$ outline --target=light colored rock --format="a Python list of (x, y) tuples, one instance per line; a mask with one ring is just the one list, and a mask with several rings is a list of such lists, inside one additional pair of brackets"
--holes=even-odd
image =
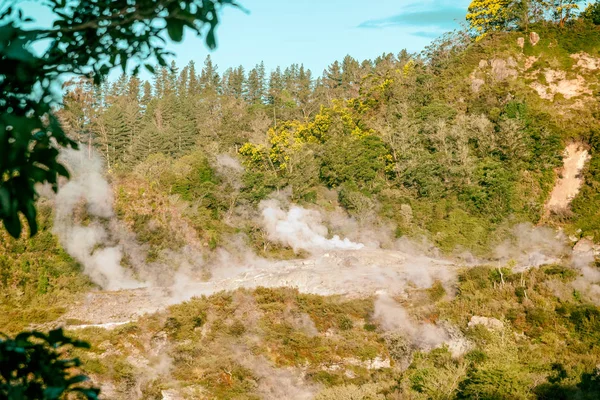
[(535, 63), (539, 58), (534, 56), (530, 56), (526, 58), (524, 68), (525, 66), (525, 70), (529, 70)]
[(362, 361), (356, 358), (347, 358), (343, 360), (343, 364), (357, 366), (365, 368), (369, 370), (376, 370), (384, 368), (391, 368), (391, 360), (388, 358), (383, 358), (379, 356), (371, 360)]
[(530, 43), (534, 46), (535, 46), (539, 43), (540, 39), (540, 35), (535, 32), (531, 32), (529, 36)]
[(502, 81), (512, 77), (516, 77), (518, 74), (517, 70), (510, 65), (516, 66), (516, 62), (512, 61), (512, 62), (502, 59), (495, 59), (491, 61), (492, 74), (496, 80)]
[(582, 53), (572, 54), (570, 57), (577, 61), (576, 65), (574, 66), (579, 68), (591, 71), (595, 71), (600, 69), (600, 58), (595, 58), (584, 52), (580, 52)]
[(535, 82), (530, 85), (538, 94), (541, 98), (552, 101), (554, 100), (555, 95), (560, 94), (566, 99), (570, 99), (574, 97), (593, 94), (586, 81), (582, 76), (578, 75), (573, 79), (567, 79), (565, 71), (546, 69), (544, 75), (548, 85), (544, 85), (539, 82)]
[(474, 93), (478, 93), (483, 85), (485, 84), (485, 81), (484, 80), (480, 78), (476, 78), (472, 77), (471, 80), (471, 89)]
[(525, 38), (521, 37), (520, 36), (517, 40), (517, 43), (519, 47), (523, 49), (525, 44)]
[(168, 389), (170, 390), (165, 390), (161, 391), (162, 399), (165, 400), (182, 400), (184, 399), (178, 391), (174, 389)]
[(583, 183), (583, 178), (581, 174), (589, 158), (589, 152), (578, 143), (570, 143), (564, 151), (563, 167), (560, 173), (560, 177), (557, 182), (550, 195), (550, 198), (546, 206), (547, 211), (567, 210), (571, 202), (578, 194)]
[(484, 59), (480, 60), (479, 64), (479, 68), (482, 69), (487, 68), (489, 65), (487, 60), (482, 60)]
[(468, 327), (472, 327), (476, 326), (481, 325), (491, 330), (500, 330), (504, 329), (504, 323), (498, 319), (479, 316), (473, 316), (468, 324)]
[(580, 240), (579, 240), (575, 246), (574, 245), (573, 252), (576, 253), (586, 253), (593, 252), (595, 251), (597, 246), (589, 239), (585, 238)]

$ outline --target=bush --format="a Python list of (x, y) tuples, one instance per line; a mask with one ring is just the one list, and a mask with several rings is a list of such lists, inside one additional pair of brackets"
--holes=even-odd
[(67, 338), (60, 329), (45, 334), (38, 332), (23, 332), (12, 338), (0, 335), (0, 398), (7, 399), (32, 399), (57, 400), (70, 393), (80, 395), (87, 399), (98, 399), (99, 390), (84, 384), (88, 379), (85, 375), (79, 374), (80, 361), (76, 358), (72, 359), (65, 358), (66, 347), (89, 348), (89, 344)]

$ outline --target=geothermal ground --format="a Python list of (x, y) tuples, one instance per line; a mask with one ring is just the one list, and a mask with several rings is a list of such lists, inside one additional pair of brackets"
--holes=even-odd
[(216, 276), (209, 281), (204, 282), (189, 280), (184, 277), (170, 288), (159, 287), (114, 291), (99, 291), (90, 293), (63, 316), (57, 323), (71, 325), (70, 328), (82, 328), (90, 325), (111, 328), (136, 319), (145, 314), (159, 311), (172, 304), (187, 300), (193, 297), (242, 288), (271, 287), (288, 287), (297, 288), (300, 292), (324, 295), (345, 295), (355, 297), (373, 296), (378, 293), (402, 294), (407, 287), (430, 287), (435, 279), (450, 284), (458, 267), (454, 263), (423, 256), (417, 256), (397, 251), (363, 249), (355, 250), (334, 251), (307, 259), (273, 262), (258, 266), (248, 266), (227, 277)]

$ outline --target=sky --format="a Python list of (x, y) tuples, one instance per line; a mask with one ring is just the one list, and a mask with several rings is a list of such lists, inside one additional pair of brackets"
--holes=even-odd
[[(280, 66), (285, 67), (293, 63), (303, 64), (319, 75), (330, 64), (348, 54), (359, 60), (372, 59), (384, 53), (397, 53), (404, 49), (414, 53), (420, 51), (436, 37), (445, 32), (458, 28), (464, 19), (469, 0), (248, 0), (238, 0), (248, 12), (229, 7), (224, 9), (221, 18), (222, 22), (217, 31), (218, 48), (212, 52), (207, 49), (202, 39), (187, 31), (181, 44), (169, 44), (169, 49), (176, 53), (175, 60), (181, 67), (193, 59), (200, 66), (209, 53), (221, 72), (227, 68), (242, 65), (247, 70), (264, 60), (267, 70)], [(50, 13), (36, 2), (21, 2), (23, 11), (41, 24), (47, 24), (51, 19)]]

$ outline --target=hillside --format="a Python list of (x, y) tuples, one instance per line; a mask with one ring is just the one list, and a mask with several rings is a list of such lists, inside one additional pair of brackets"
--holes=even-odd
[(29, 327), (65, 326), (72, 335), (92, 343), (92, 351), (77, 351), (87, 371), (109, 399), (275, 399), (461, 399), (591, 399), (600, 397), (600, 276), (598, 260), (600, 230), (600, 28), (588, 22), (576, 20), (567, 30), (542, 25), (531, 28), (537, 33), (507, 32), (491, 34), (476, 42), (458, 34), (445, 35), (421, 54), (385, 54), (376, 60), (360, 62), (349, 56), (333, 64), (318, 79), (298, 64), (266, 74), (263, 64), (246, 73), (239, 67), (220, 74), (209, 58), (199, 74), (193, 65), (159, 70), (153, 83), (126, 76), (99, 88), (85, 81), (71, 82), (60, 117), (83, 150), (61, 155), (73, 174), (58, 194), (42, 193), (39, 235), (29, 239), (12, 240), (4, 232), (0, 243), (1, 331), (14, 332)]

